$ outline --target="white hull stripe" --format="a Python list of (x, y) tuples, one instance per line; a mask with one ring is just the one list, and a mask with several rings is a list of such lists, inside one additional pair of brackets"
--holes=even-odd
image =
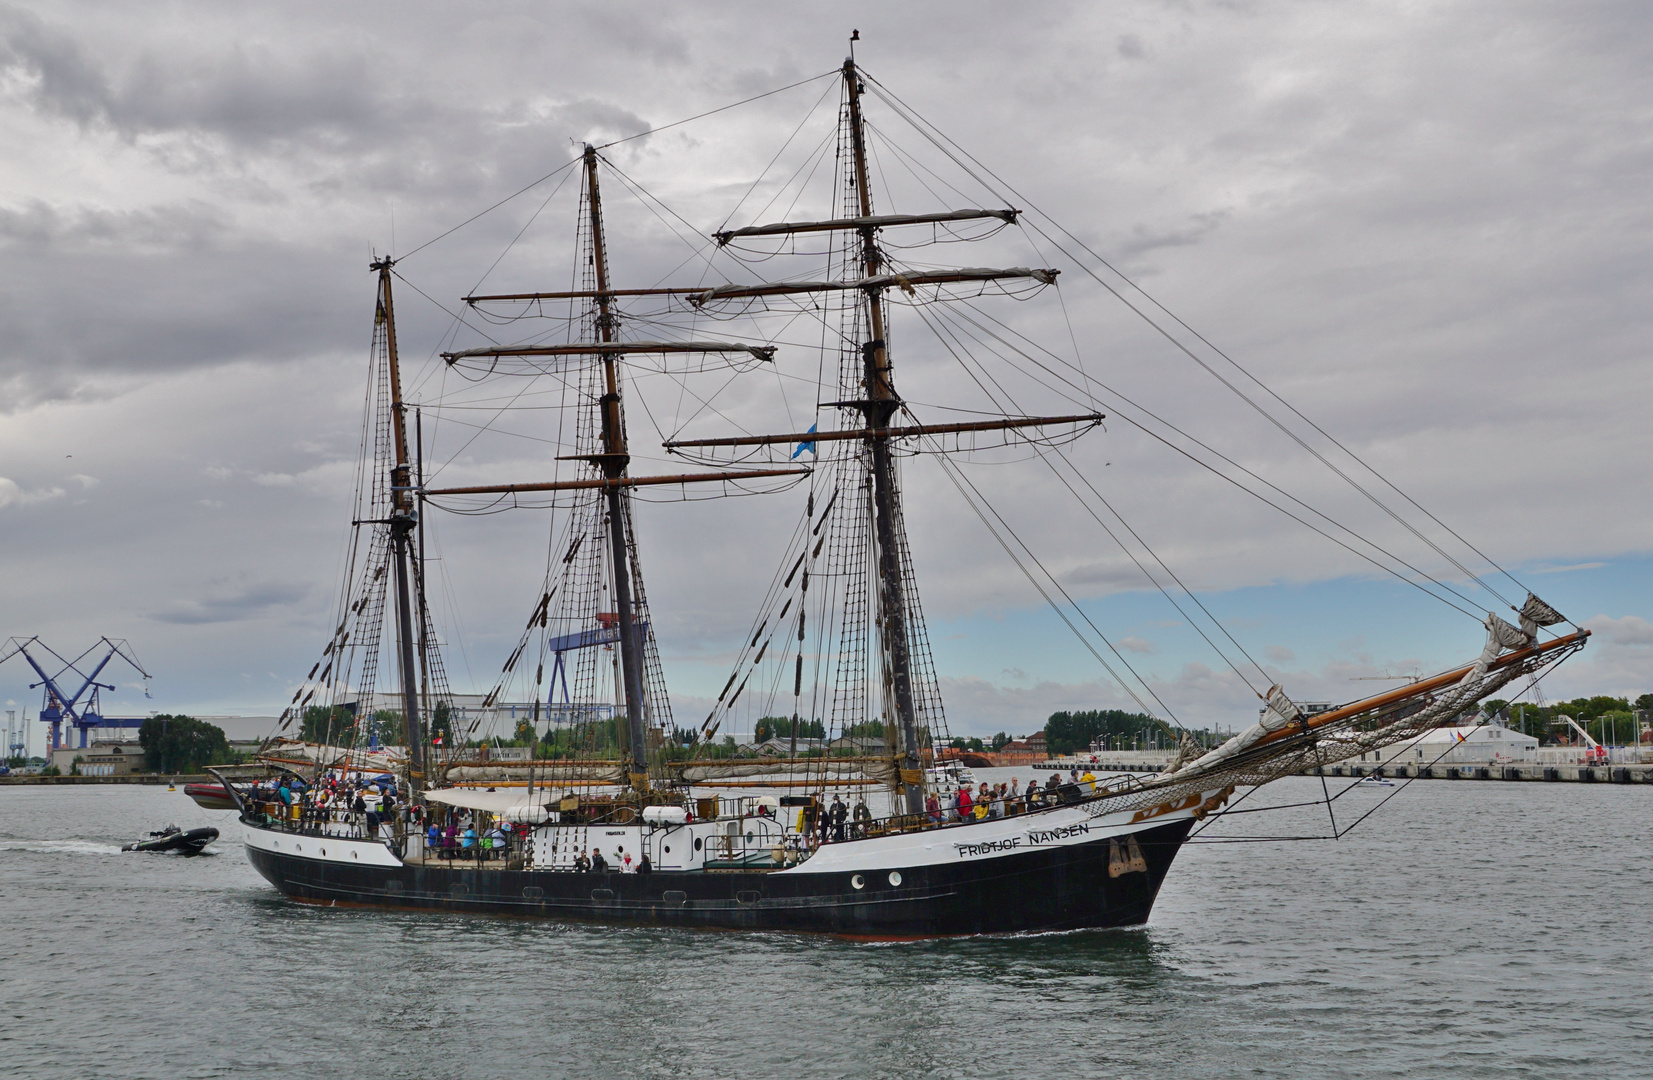
[(381, 841), (277, 832), (251, 826), (244, 826), (244, 839), (247, 846), (288, 856), (322, 862), (393, 867), (404, 865)]
[(1088, 806), (1081, 805), (1027, 815), (981, 820), (974, 824), (825, 845), (803, 864), (777, 873), (798, 874), (875, 871), (980, 860), (1056, 846), (1072, 846), (1119, 838), (1192, 816), (1205, 799), (1193, 795), (1177, 804), (1167, 804), (1144, 811), (1129, 811), (1093, 816)]

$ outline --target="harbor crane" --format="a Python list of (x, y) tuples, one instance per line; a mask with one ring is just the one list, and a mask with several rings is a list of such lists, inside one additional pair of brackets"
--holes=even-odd
[[(10, 638), (0, 650), (0, 664), (20, 654), (42, 680), (28, 685), (30, 689), (44, 687), (43, 703), (37, 718), (51, 726), (48, 753), (66, 745), (62, 740), (62, 725), (66, 722), (79, 730), (78, 747), (87, 748), (90, 729), (103, 727), (140, 728), (144, 718), (115, 718), (102, 716), (100, 693), (102, 689), (116, 690), (115, 685), (97, 682), (97, 678), (113, 658), (119, 656), (146, 680), (150, 678), (124, 639), (117, 641), (104, 637), (73, 660), (66, 660), (35, 636), (26, 639)], [(64, 690), (74, 679), (64, 680), (71, 672), (81, 683), (71, 693)], [(102, 652), (94, 667), (88, 663), (88, 658)], [(48, 667), (59, 666), (55, 674), (48, 674)], [(89, 675), (82, 667), (84, 663), (91, 667)]]
[(1556, 716), (1577, 732), (1584, 741), (1586, 749), (1583, 756), (1586, 764), (1595, 765), (1608, 763), (1610, 756), (1606, 748), (1601, 746), (1590, 734), (1569, 715), (1557, 712)]

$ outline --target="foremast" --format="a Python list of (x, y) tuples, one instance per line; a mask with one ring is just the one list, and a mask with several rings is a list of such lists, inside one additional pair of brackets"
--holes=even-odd
[(420, 720), (418, 676), (414, 657), (415, 641), (419, 634), (413, 619), (410, 564), (413, 533), (419, 522), (406, 434), (406, 411), (401, 392), (391, 277), (393, 260), (386, 258), (373, 262), (370, 267), (379, 274), (379, 316), (384, 328), (391, 402), (392, 439), (394, 463), (391, 467), (391, 510), (388, 523), (391, 533), (396, 595), (396, 619), (404, 736), (409, 756), (409, 780), (415, 791), (423, 786), (425, 771), (423, 727)]

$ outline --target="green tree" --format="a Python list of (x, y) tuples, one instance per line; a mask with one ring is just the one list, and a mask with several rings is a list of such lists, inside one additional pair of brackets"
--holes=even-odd
[(403, 715), (401, 710), (381, 709), (375, 711), (369, 719), (366, 730), (362, 734), (369, 739), (376, 738), (379, 745), (402, 745), (405, 741), (404, 734)]
[(355, 716), (354, 711), (341, 705), (328, 706), (322, 705), (312, 705), (305, 709), (302, 718), (299, 736), (303, 741), (322, 744), (347, 745), (354, 741)]
[(432, 710), (429, 722), (429, 735), (434, 745), (450, 746), (453, 740), (451, 704), (445, 700), (439, 700)]
[(1585, 726), (1595, 740), (1605, 745), (1625, 745), (1634, 744), (1636, 737), (1636, 730), (1634, 714), (1627, 710), (1617, 710), (1602, 713)]
[[(792, 717), (778, 716), (766, 716), (759, 720), (754, 727), (754, 742), (759, 743), (775, 738), (787, 739), (793, 737), (794, 723)], [(825, 724), (820, 720), (799, 720), (796, 724), (798, 738), (826, 739)]]
[(161, 714), (146, 719), (139, 730), (139, 740), (144, 749), (148, 768), (159, 772), (182, 773), (198, 772), (205, 766), (231, 763), (233, 759), (223, 730), (215, 725), (182, 715)]
[(1112, 709), (1077, 712), (1062, 711), (1052, 714), (1045, 725), (1047, 751), (1054, 756), (1088, 749), (1094, 739), (1103, 736), (1128, 739), (1134, 737), (1144, 729), (1157, 729), (1157, 721), (1144, 714)]

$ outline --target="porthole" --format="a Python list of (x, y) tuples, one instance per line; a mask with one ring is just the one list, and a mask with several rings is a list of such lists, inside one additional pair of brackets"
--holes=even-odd
[(862, 874), (854, 874), (851, 879), (851, 884), (854, 889), (859, 890), (865, 888), (865, 880)]
[(302, 852), (302, 845), (295, 844), (295, 851)]
[(664, 852), (669, 854), (671, 852), (671, 848), (668, 844), (663, 847)]
[(892, 871), (888, 876), (889, 884), (894, 887), (900, 886), (902, 879), (902, 875), (897, 871)]
[(359, 858), (358, 857), (358, 853), (352, 851), (351, 855), (353, 859)]
[(754, 834), (748, 831), (745, 835), (745, 841), (749, 844), (754, 841)]
[(321, 848), (320, 851), (321, 856), (326, 857), (326, 848)]
[(694, 847), (696, 851), (702, 850), (703, 843), (702, 839), (697, 837), (694, 842)]

